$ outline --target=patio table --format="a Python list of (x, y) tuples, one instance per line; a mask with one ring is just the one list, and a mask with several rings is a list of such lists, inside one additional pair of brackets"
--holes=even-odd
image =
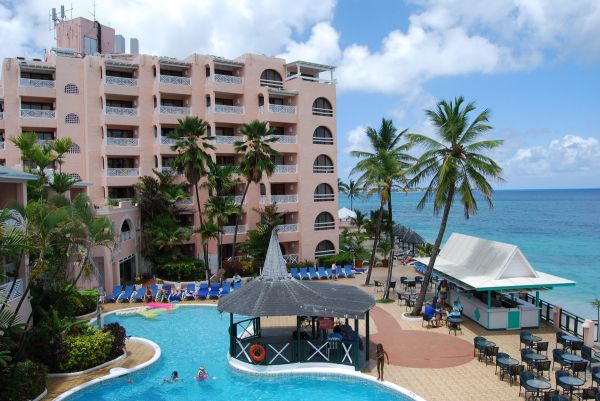
[(537, 390), (536, 394), (536, 398), (540, 396), (540, 392), (544, 390), (547, 390), (551, 388), (551, 384), (547, 381), (542, 379), (538, 379), (537, 378), (533, 379), (527, 380), (526, 384), (531, 387), (536, 389)]
[(533, 343), (541, 342), (542, 340), (543, 339), (539, 336), (533, 335), (529, 336), (525, 336), (522, 338), (527, 339), (528, 339)]
[(500, 379), (503, 380), (504, 375), (508, 370), (510, 366), (519, 365), (519, 361), (511, 357), (504, 357), (502, 358), (497, 358), (497, 362), (501, 369), (500, 370)]
[(569, 397), (571, 399), (572, 399), (573, 389), (574, 387), (578, 387), (583, 385), (585, 382), (581, 379), (575, 376), (574, 376), (568, 375), (570, 376), (562, 376), (558, 378), (559, 382), (560, 382), (566, 385), (570, 386)]
[(565, 353), (562, 355), (562, 359), (572, 363), (585, 361), (584, 359), (575, 354), (571, 354)]

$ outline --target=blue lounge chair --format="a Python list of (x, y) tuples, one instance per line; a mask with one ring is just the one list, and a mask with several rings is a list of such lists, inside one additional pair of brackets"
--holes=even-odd
[(182, 301), (185, 296), (185, 292), (179, 292), (177, 293), (171, 292), (168, 297), (168, 302), (177, 301)]
[(220, 291), (220, 287), (219, 283), (211, 283), (211, 285), (208, 294), (208, 298), (211, 299), (217, 299), (219, 296)]
[(120, 294), (117, 298), (116, 302), (122, 301), (123, 302), (129, 302), (134, 293), (135, 289), (134, 285), (127, 285), (124, 292)]
[(147, 291), (147, 288), (142, 286), (142, 287), (138, 289), (136, 293), (132, 299), (132, 302), (142, 302), (145, 300)]
[(157, 298), (158, 298), (158, 301), (161, 302), (168, 301), (171, 294), (171, 285), (169, 284), (163, 284), (161, 290), (161, 291)]
[(330, 278), (333, 277), (333, 272), (332, 268), (328, 268), (327, 267), (326, 272)]
[(325, 270), (323, 266), (319, 266), (318, 269), (318, 273), (320, 278), (323, 279), (327, 279), (331, 278), (331, 275), (326, 271)]
[(354, 273), (353, 273), (350, 265), (346, 265), (345, 268), (345, 276), (348, 278), (352, 278), (354, 277)]
[(156, 301), (156, 299), (158, 295), (158, 286), (155, 284), (153, 284), (149, 286), (151, 292), (150, 299), (152, 301)]
[(200, 299), (207, 299), (209, 290), (208, 285), (207, 283), (201, 283), (197, 292), (196, 293), (195, 298)]
[(105, 298), (105, 302), (116, 302), (123, 290), (121, 285), (116, 285), (113, 292), (110, 296), (106, 296)]
[(291, 277), (295, 279), (299, 279), (301, 278), (299, 272), (298, 273), (298, 268), (292, 267), (290, 271), (290, 273)]
[(196, 288), (195, 283), (188, 283), (186, 287), (185, 295), (184, 298), (187, 299), (194, 299), (196, 292)]
[(305, 267), (301, 267), (300, 270), (300, 276), (302, 280), (305, 280), (310, 279), (310, 278), (307, 272), (307, 268)]
[(311, 280), (317, 280), (319, 279), (319, 275), (318, 275), (314, 266), (310, 266), (312, 267), (309, 267), (309, 275)]
[(224, 282), (223, 286), (219, 294), (219, 297), (222, 297), (227, 295), (230, 294), (231, 290), (231, 283), (228, 282)]
[(242, 285), (241, 281), (234, 281), (233, 284), (233, 289), (236, 290), (240, 288), (241, 288), (241, 283)]
[(338, 278), (345, 277), (346, 277), (346, 275), (344, 271), (341, 266), (336, 266), (336, 269)]

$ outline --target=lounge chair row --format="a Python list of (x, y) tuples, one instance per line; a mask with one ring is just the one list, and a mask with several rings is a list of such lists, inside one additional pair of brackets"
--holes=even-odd
[(136, 289), (134, 285), (128, 285), (124, 286), (119, 285), (115, 286), (112, 294), (106, 296), (104, 300), (106, 302), (167, 302), (198, 299), (217, 299), (228, 294), (232, 291), (241, 287), (241, 282), (234, 282), (232, 287), (232, 282), (224, 282), (222, 288), (219, 283), (212, 283), (210, 288), (207, 283), (202, 283), (196, 288), (196, 283), (188, 283), (183, 290), (174, 289), (171, 284), (163, 284), (160, 290), (156, 284)]
[[(314, 266), (309, 268), (301, 267), (298, 271), (298, 268), (291, 268), (290, 275), (293, 278), (300, 280), (310, 280), (329, 279), (333, 277), (333, 271), (331, 267), (326, 269), (322, 266), (315, 268)], [(336, 267), (337, 277), (341, 277), (350, 278), (354, 277), (354, 273), (350, 265), (347, 265), (342, 268), (341, 266)]]

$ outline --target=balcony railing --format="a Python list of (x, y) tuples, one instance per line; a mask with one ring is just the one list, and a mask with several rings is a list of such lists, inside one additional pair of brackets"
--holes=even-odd
[(287, 263), (298, 263), (298, 254), (286, 254), (282, 256), (286, 262)]
[(297, 136), (295, 135), (273, 135), (273, 137), (277, 139), (277, 143), (290, 144), (296, 144), (297, 142)]
[(13, 281), (8, 282), (0, 285), (0, 303), (5, 302), (9, 303), (14, 300), (20, 298), (23, 294), (23, 283), (22, 279), (17, 279), (15, 285), (9, 295), (9, 291), (13, 285)]
[(191, 79), (188, 77), (184, 77), (165, 75), (160, 75), (159, 79), (160, 83), (179, 85), (183, 85), (190, 86), (191, 84)]
[(106, 145), (111, 146), (135, 147), (139, 146), (138, 145), (138, 138), (125, 138), (111, 137), (107, 137), (106, 140)]
[[(295, 114), (296, 112), (296, 106), (283, 105), (273, 104), (269, 104), (268, 106), (268, 110), (270, 113), (289, 114)], [(259, 113), (263, 114), (264, 112), (264, 106), (259, 106)]]
[(335, 255), (336, 253), (335, 249), (329, 249), (331, 250), (327, 250), (315, 251), (315, 257), (319, 257)]
[(313, 166), (313, 173), (334, 173), (334, 166)]
[(54, 119), (55, 117), (55, 111), (53, 110), (47, 110), (27, 109), (21, 109), (20, 113), (21, 117), (32, 118), (39, 118)]
[(297, 194), (292, 194), (288, 195), (272, 195), (270, 196), (270, 200), (271, 204), (274, 203), (284, 204), (285, 203), (296, 203), (298, 202), (298, 198)]
[(108, 168), (107, 171), (106, 175), (110, 177), (135, 177), (139, 176), (139, 169), (137, 168)]
[(321, 108), (313, 107), (312, 109), (312, 113), (313, 115), (322, 116), (333, 116), (333, 110), (331, 109)]
[(53, 80), (31, 79), (25, 78), (20, 78), (19, 85), (22, 86), (41, 88), (49, 88), (51, 89), (55, 87), (55, 81)]
[(189, 107), (167, 106), (162, 106), (161, 104), (159, 111), (160, 114), (179, 115), (190, 115), (191, 111)]
[(235, 84), (243, 84), (244, 80), (242, 77), (226, 75), (218, 74), (214, 74), (213, 77), (213, 81), (218, 83)]
[(284, 233), (297, 232), (298, 230), (298, 224), (284, 224), (280, 225), (277, 225), (278, 232), (280, 233)]
[[(241, 201), (243, 196), (241, 195), (237, 195), (233, 196), (230, 196), (232, 199), (234, 203), (239, 205)], [(224, 197), (228, 197), (226, 196), (221, 196)], [(245, 200), (244, 203), (246, 203)]]
[(173, 145), (176, 143), (176, 139), (174, 139), (164, 136), (160, 136), (159, 139), (159, 143), (162, 145)]
[(36, 143), (43, 146), (44, 145), (51, 145), (53, 144), (55, 140), (53, 139), (39, 139), (35, 141), (37, 142)]
[(214, 109), (210, 106), (206, 108), (208, 112), (213, 111), (216, 113), (235, 114), (241, 115), (245, 114), (245, 111), (243, 106), (242, 106), (221, 105), (215, 104)]
[(134, 238), (134, 236), (133, 231), (124, 231), (120, 233), (120, 241), (121, 243), (125, 242)]
[(176, 206), (180, 206), (180, 207), (193, 205), (194, 202), (192, 197), (189, 197), (181, 199), (175, 202)]
[(328, 221), (326, 222), (315, 222), (314, 225), (314, 230), (316, 231), (323, 230), (327, 230), (334, 229), (335, 227), (335, 222), (333, 221)]
[[(234, 235), (235, 227), (236, 226), (224, 226), (223, 229), (223, 235)], [(238, 234), (242, 234), (246, 233), (247, 229), (246, 225), (238, 225)]]
[(278, 88), (282, 88), (283, 86), (283, 82), (278, 80), (274, 80), (264, 79), (261, 78), (260, 81), (260, 85), (262, 86), (266, 86)]
[(241, 136), (221, 136), (217, 135), (215, 140), (216, 144), (235, 144), (236, 141), (243, 141), (245, 137)]
[(332, 144), (334, 143), (333, 138), (321, 137), (313, 136), (313, 144)]
[(314, 200), (315, 202), (326, 201), (334, 201), (335, 197), (336, 196), (332, 193), (330, 194), (314, 194)]
[(297, 165), (276, 165), (274, 171), (274, 173), (281, 174), (295, 174), (297, 171)]
[(105, 110), (105, 114), (108, 115), (132, 116), (137, 116), (138, 114), (138, 109), (136, 108), (122, 107), (118, 107), (106, 106)]
[(174, 175), (178, 175), (179, 174), (176, 169), (170, 166), (161, 166), (159, 169), (161, 173)]
[(138, 86), (138, 80), (133, 78), (124, 77), (112, 76), (106, 76), (105, 79), (105, 84), (112, 85), (133, 87)]
[(5, 142), (0, 140), (0, 150), (4, 150), (5, 148)]

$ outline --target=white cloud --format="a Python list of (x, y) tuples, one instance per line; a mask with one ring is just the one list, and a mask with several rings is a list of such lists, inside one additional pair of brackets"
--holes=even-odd
[(346, 145), (343, 149), (343, 153), (349, 154), (353, 151), (361, 150), (365, 151), (369, 151), (371, 147), (366, 133), (367, 125), (359, 125), (346, 133)]
[(293, 41), (286, 46), (286, 51), (279, 56), (289, 61), (302, 60), (326, 64), (334, 64), (338, 62), (341, 54), (339, 43), (339, 33), (327, 22), (321, 22), (313, 27), (310, 38), (305, 42), (300, 43)]

